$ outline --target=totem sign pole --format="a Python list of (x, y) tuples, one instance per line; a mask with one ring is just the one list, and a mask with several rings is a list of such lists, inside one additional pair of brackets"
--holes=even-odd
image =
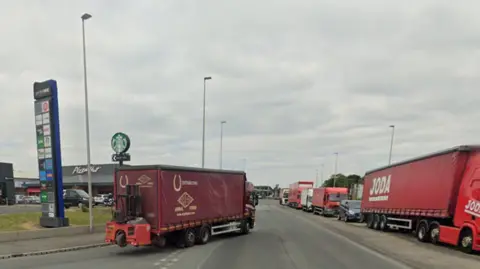
[(61, 227), (68, 226), (69, 222), (64, 213), (62, 164), (60, 138), (59, 113), (57, 84), (55, 80), (50, 80), (42, 82), (35, 82), (33, 86), (36, 138), (40, 186), (40, 195), (41, 209), (40, 226), (45, 227)]

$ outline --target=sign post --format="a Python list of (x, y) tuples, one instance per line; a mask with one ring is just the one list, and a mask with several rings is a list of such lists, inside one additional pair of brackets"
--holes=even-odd
[(42, 214), (40, 218), (40, 226), (45, 227), (62, 227), (70, 225), (67, 217), (65, 217), (63, 195), (63, 181), (61, 157), (59, 118), (58, 97), (57, 84), (55, 80), (48, 80), (43, 82), (35, 82), (33, 86), (36, 135), (36, 140), (38, 159), (39, 176), (41, 188), (40, 192), (41, 208)]
[(113, 134), (111, 141), (111, 146), (114, 152), (115, 152), (112, 156), (112, 161), (115, 162), (119, 162), (120, 167), (122, 165), (124, 161), (130, 161), (130, 154), (126, 152), (129, 150), (131, 144), (130, 139), (127, 135), (121, 132), (120, 132)]

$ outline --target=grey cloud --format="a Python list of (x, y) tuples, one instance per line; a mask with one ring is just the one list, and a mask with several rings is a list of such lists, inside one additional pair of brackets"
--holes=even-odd
[[(145, 1), (141, 4), (118, 0), (115, 6), (96, 1), (68, 3), (51, 0), (38, 4), (20, 0), (1, 5), (0, 20), (6, 26), (1, 35), (3, 49), (0, 53), (0, 111), (4, 117), (0, 158), (15, 162), (16, 169), (36, 173), (32, 92), (32, 81), (53, 78), (59, 80), (64, 163), (85, 163), (85, 142), (83, 80), (80, 15), (88, 11), (94, 17), (86, 23), (92, 151), (93, 162), (108, 162), (111, 154), (109, 139), (114, 132), (123, 131), (132, 137), (132, 163), (200, 164), (201, 158), (203, 76), (212, 76), (213, 80), (207, 82), (206, 163), (208, 167), (218, 167), (220, 120), (226, 120), (224, 142), (224, 167), (243, 169), (245, 158), (249, 179), (257, 183), (286, 184), (301, 179), (314, 179), (316, 170), (324, 163), (324, 177), (333, 172), (335, 152), (339, 152), (339, 171), (345, 173), (361, 173), (387, 162), (390, 139), (390, 124), (396, 125), (393, 159), (399, 160), (442, 148), (477, 140), (478, 128), (475, 123), (480, 115), (476, 110), (480, 69), (476, 47), (480, 46), (476, 2), (451, 3), (434, 1), (401, 2), (385, 1), (302, 1), (293, 5), (290, 1), (241, 2), (235, 3), (211, 0), (200, 3), (193, 1)], [(10, 16), (21, 11), (22, 16)]]

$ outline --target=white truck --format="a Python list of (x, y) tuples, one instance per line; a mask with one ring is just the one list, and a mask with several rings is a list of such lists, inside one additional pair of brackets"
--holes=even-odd
[(312, 207), (313, 188), (305, 188), (307, 189), (303, 189), (301, 193), (301, 200), (302, 210), (307, 212), (311, 212), (313, 208)]
[(281, 188), (280, 195), (280, 201), (279, 199), (280, 205), (286, 205), (288, 203), (289, 189), (287, 188), (283, 188), (282, 190)]

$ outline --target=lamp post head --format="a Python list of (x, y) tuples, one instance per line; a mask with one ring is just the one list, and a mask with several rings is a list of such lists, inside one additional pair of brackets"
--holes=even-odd
[(93, 16), (87, 13), (86, 13), (82, 15), (81, 18), (83, 20), (87, 20), (91, 18)]
[(224, 124), (228, 122), (224, 120), (220, 122), (222, 123), (220, 124)]
[(208, 77), (204, 77), (204, 80), (211, 80), (213, 78), (210, 76)]
[(395, 125), (391, 125), (388, 127), (392, 128), (395, 128)]

